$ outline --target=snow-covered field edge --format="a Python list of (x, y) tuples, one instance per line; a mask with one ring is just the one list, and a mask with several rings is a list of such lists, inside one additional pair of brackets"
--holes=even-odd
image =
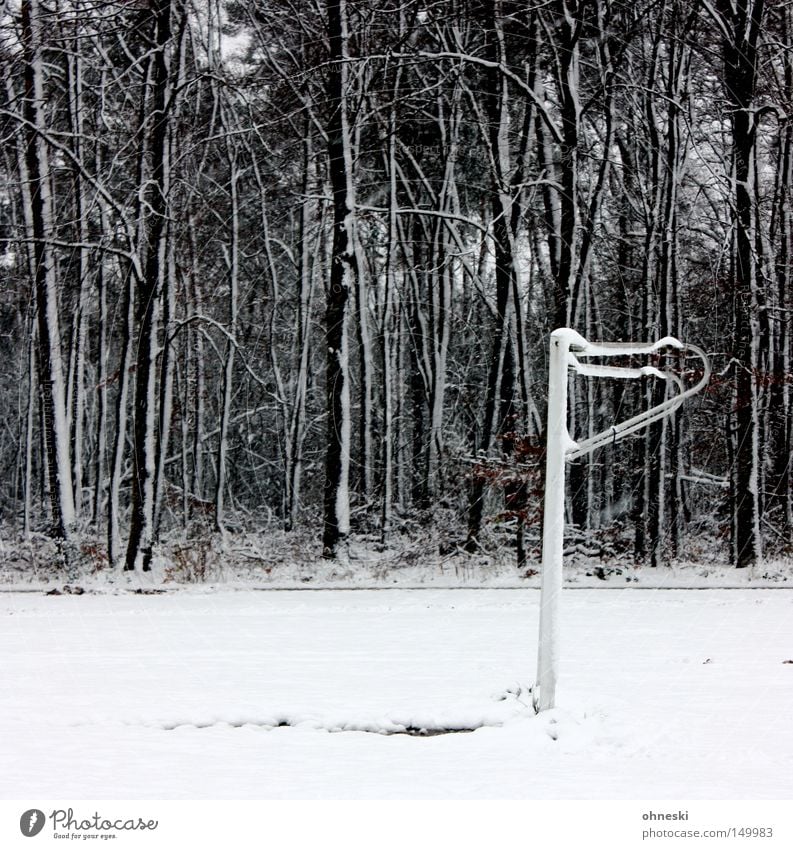
[[(0, 591), (109, 591), (129, 589), (172, 591), (188, 588), (334, 589), (439, 588), (539, 588), (540, 563), (535, 560), (519, 571), (510, 549), (473, 555), (456, 550), (440, 555), (430, 541), (397, 543), (387, 546), (364, 540), (351, 541), (336, 560), (324, 560), (316, 540), (284, 533), (228, 535), (225, 539), (211, 534), (182, 539), (172, 539), (157, 548), (151, 573), (130, 573), (109, 566), (103, 546), (90, 536), (78, 537), (63, 553), (52, 540), (40, 534), (29, 539), (0, 534)], [(565, 585), (569, 587), (650, 589), (765, 588), (793, 588), (793, 559), (771, 559), (749, 569), (734, 569), (706, 551), (695, 551), (676, 562), (656, 569), (624, 558), (597, 558), (575, 553), (565, 558)]]

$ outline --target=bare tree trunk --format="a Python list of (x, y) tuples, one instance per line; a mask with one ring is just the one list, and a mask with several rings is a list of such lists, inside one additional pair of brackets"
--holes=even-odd
[[(31, 533), (31, 518), (35, 471), (33, 460), (37, 409), (41, 408), (40, 399), (40, 390), (37, 384), (38, 371), (37, 364), (37, 317), (35, 299), (30, 309), (28, 324), (28, 393), (26, 417), (24, 485), (23, 506), (23, 535), (28, 539)], [(20, 177), (20, 190), (24, 232), (28, 235), (33, 233), (31, 189), (30, 182), (27, 177), (26, 148), (21, 133), (15, 139), (15, 155), (17, 167)], [(25, 239), (24, 258), (26, 272), (31, 280), (36, 281), (36, 259), (34, 245)], [(17, 98), (12, 81), (11, 76), (6, 75), (5, 86), (8, 102), (13, 103)], [(40, 474), (46, 463), (46, 451), (41, 450), (42, 461), (39, 465)], [(41, 486), (42, 498), (45, 494), (45, 487)], [(42, 442), (44, 438), (43, 430), (39, 435)]]
[[(778, 129), (775, 196), (771, 243), (776, 245), (775, 267), (777, 316), (772, 368), (773, 376), (769, 393), (769, 431), (767, 437), (772, 456), (771, 465), (772, 490), (782, 524), (783, 538), (789, 539), (793, 530), (793, 476), (790, 471), (793, 460), (793, 411), (790, 375), (791, 371), (791, 315), (793, 282), (793, 124), (787, 120)], [(790, 51), (785, 51), (782, 57), (783, 66), (781, 100), (789, 108), (793, 103), (793, 57)], [(789, 44), (793, 38), (793, 7), (788, 3), (781, 8), (781, 33), (784, 43)]]
[(154, 502), (153, 534), (155, 541), (160, 533), (165, 485), (166, 463), (169, 448), (173, 408), (174, 376), (175, 361), (173, 347), (172, 332), (175, 321), (175, 307), (176, 265), (174, 253), (175, 247), (175, 237), (172, 233), (167, 239), (167, 269), (162, 282), (162, 320), (164, 343), (160, 352), (159, 413), (157, 432), (157, 450)]
[(348, 31), (346, 0), (328, 0), (327, 19), (330, 44), (330, 64), (327, 88), (331, 111), (327, 129), (328, 141), (329, 173), (333, 197), (333, 239), (329, 286), (327, 294), (325, 324), (327, 360), (326, 381), (326, 395), (328, 415), (324, 507), (323, 551), (326, 557), (335, 559), (340, 544), (350, 533), (349, 477), (351, 417), (349, 375), (349, 344), (347, 322), (349, 292), (355, 287), (357, 273), (355, 247), (355, 196), (352, 169), (353, 161), (348, 113)]
[(31, 320), (28, 350), (28, 394), (26, 414), (25, 443), (24, 490), (23, 503), (23, 534), (26, 539), (30, 537), (33, 482), (33, 452), (36, 394), (35, 329)]
[[(239, 277), (239, 219), (240, 215), (238, 193), (239, 168), (237, 151), (231, 148), (229, 155), (230, 235), (230, 241), (226, 255), (229, 288), (227, 329), (230, 336), (226, 345), (223, 382), (220, 430), (218, 441), (217, 470), (215, 498), (215, 530), (221, 534), (225, 534), (224, 515), (224, 501), (227, 477), (228, 432), (233, 393), (233, 381), (237, 324)], [(227, 139), (227, 144), (231, 146), (235, 144), (231, 139)]]
[(394, 380), (395, 374), (399, 372), (396, 356), (395, 340), (398, 318), (398, 310), (396, 302), (396, 244), (398, 236), (397, 219), (396, 132), (397, 123), (396, 104), (402, 71), (400, 66), (396, 73), (388, 122), (388, 140), (386, 170), (389, 182), (388, 245), (385, 271), (381, 333), (383, 338), (382, 350), (383, 354), (383, 459), (382, 463), (383, 473), (381, 533), (384, 544), (391, 530), (395, 487), (394, 452), (394, 414), (398, 393)]
[[(107, 296), (108, 276), (105, 271), (104, 262), (100, 259), (97, 275), (98, 322), (97, 333), (97, 387), (96, 442), (94, 469), (94, 481), (92, 522), (98, 529), (102, 520), (102, 505), (106, 482), (106, 471), (108, 392), (108, 321)], [(104, 205), (100, 203), (100, 232), (105, 239), (108, 232), (108, 223)], [(98, 143), (95, 157), (98, 171), (101, 158)]]
[(562, 137), (559, 165), (561, 186), (559, 231), (560, 259), (556, 282), (554, 327), (569, 326), (576, 313), (576, 306), (573, 302), (574, 284), (577, 267), (576, 259), (579, 247), (578, 158), (580, 112), (579, 93), (579, 43), (584, 20), (580, 0), (558, 0), (559, 18), (554, 48), (559, 88)]
[[(684, 10), (677, 0), (671, 0), (669, 11), (665, 104), (666, 134), (663, 156), (659, 153), (662, 175), (659, 188), (661, 195), (658, 205), (661, 215), (657, 228), (661, 235), (658, 265), (658, 331), (660, 336), (680, 336), (680, 327), (677, 261), (679, 223), (678, 210), (678, 193), (682, 183), (686, 154), (680, 105), (685, 93), (690, 49), (685, 43), (685, 34), (690, 28), (690, 21), (683, 20)], [(653, 531), (654, 566), (678, 556), (683, 520), (681, 465), (680, 413), (673, 413), (671, 417), (663, 419), (657, 427), (659, 449), (657, 492), (658, 503)], [(670, 354), (672, 368), (679, 367), (679, 357)]]
[[(656, 290), (659, 273), (660, 244), (662, 240), (664, 183), (664, 169), (663, 142), (659, 128), (662, 119), (658, 114), (654, 92), (661, 84), (661, 56), (663, 49), (664, 21), (667, 4), (665, 0), (656, 13), (649, 64), (645, 84), (644, 109), (647, 134), (645, 167), (649, 172), (647, 198), (645, 202), (644, 243), (642, 266), (642, 277), (644, 284), (641, 307), (643, 336), (648, 340), (653, 339), (658, 332), (662, 309)], [(650, 425), (641, 449), (643, 474), (640, 482), (635, 553), (638, 560), (649, 554), (651, 566), (657, 567), (661, 561), (659, 532), (663, 527), (662, 497), (663, 469), (662, 454), (664, 423), (660, 421)], [(657, 381), (648, 380), (641, 392), (645, 407), (650, 407), (662, 401), (665, 390)]]
[[(495, 259), (496, 299), (496, 320), (486, 393), (484, 423), (479, 450), (487, 454), (496, 435), (501, 434), (501, 449), (507, 457), (513, 453), (514, 441), (511, 435), (516, 429), (515, 396), (516, 381), (513, 344), (510, 337), (513, 310), (519, 309), (519, 304), (513, 302), (516, 267), (513, 257), (515, 234), (511, 229), (514, 222), (511, 191), (512, 165), (508, 133), (510, 117), (509, 84), (498, 68), (487, 69), (484, 97), (488, 129), (487, 138), (491, 164), (491, 188), (490, 201)], [(473, 553), (478, 548), (484, 506), (485, 478), (476, 475), (471, 486), (468, 515), (468, 531), (465, 549)], [(502, 22), (503, 11), (501, 1), (497, 0), (489, 10), (492, 16), (488, 22), (486, 48), (489, 61), (499, 65), (506, 60)]]
[[(194, 428), (192, 436), (192, 458), (191, 491), (196, 498), (203, 501), (205, 484), (203, 443), (206, 431), (206, 380), (205, 341), (202, 329), (190, 328), (189, 337), (192, 353), (194, 389), (191, 400), (194, 418)], [(203, 295), (198, 280), (200, 273), (196, 215), (194, 211), (190, 216), (188, 225), (191, 258), (189, 279), (190, 299), (190, 317), (200, 316), (203, 312), (204, 306)]]
[(317, 239), (312, 233), (312, 218), (315, 206), (308, 196), (314, 186), (311, 178), (314, 165), (314, 156), (309, 123), (307, 119), (303, 144), (303, 202), (301, 206), (300, 229), (300, 289), (296, 322), (296, 345), (298, 364), (292, 414), (290, 419), (288, 439), (291, 446), (291, 463), (286, 470), (288, 495), (285, 522), (287, 530), (296, 529), (299, 520), (304, 446), (306, 427), (306, 400), (309, 372), (311, 344), (311, 318), (313, 299), (315, 259), (312, 247)]
[[(356, 313), (356, 331), (359, 365), (359, 384), (358, 391), (360, 408), (357, 482), (364, 503), (369, 506), (373, 494), (375, 469), (373, 443), (373, 425), (374, 360), (369, 325), (369, 289), (367, 279), (365, 255), (359, 239), (355, 237), (354, 244), (356, 273), (354, 290)], [(355, 131), (355, 150), (359, 149), (361, 128), (358, 124)], [(367, 84), (364, 80), (362, 87)]]
[[(568, 327), (575, 323), (579, 305), (575, 301), (580, 249), (579, 168), (580, 101), (579, 43), (584, 22), (581, 0), (558, 0), (550, 6), (555, 14), (555, 32), (548, 35), (554, 51), (554, 68), (558, 92), (561, 123), (561, 139), (558, 167), (560, 185), (558, 231), (555, 236), (559, 259), (554, 285), (553, 328)], [(570, 463), (568, 474), (573, 521), (579, 525), (585, 522), (586, 511), (583, 496), (586, 490), (586, 460)], [(572, 376), (570, 382), (570, 411), (574, 421), (578, 405)]]
[(170, 186), (170, 165), (168, 152), (169, 108), (167, 101), (170, 65), (169, 47), (171, 39), (171, 0), (151, 0), (156, 49), (152, 57), (153, 68), (151, 108), (147, 130), (151, 162), (151, 175), (144, 190), (148, 211), (145, 222), (145, 259), (142, 277), (138, 286), (135, 312), (138, 344), (136, 362), (134, 410), (134, 437), (131, 524), (125, 564), (125, 570), (150, 570), (154, 537), (154, 510), (157, 455), (157, 385), (156, 362), (158, 351), (158, 329), (162, 280), (167, 264), (167, 234), (166, 219)]
[(38, 351), (39, 381), (42, 395), (43, 435), (48, 461), (51, 510), (54, 534), (59, 537), (68, 537), (74, 524), (75, 516), (66, 394), (61, 343), (59, 311), (55, 263), (51, 245), (54, 224), (51, 188), (51, 171), (45, 135), (44, 96), (44, 53), (41, 38), (42, 27), (41, 12), (38, 0), (24, 0), (21, 7), (25, 82), (24, 117), (26, 124), (25, 176), (30, 188), (30, 209), (26, 220), (34, 245), (33, 250), (38, 327)]
[(83, 178), (85, 141), (84, 134), (83, 61), (80, 55), (79, 37), (72, 40), (73, 54), (67, 57), (67, 84), (73, 151), (75, 159), (73, 166), (73, 187), (74, 229), (77, 245), (74, 250), (76, 261), (74, 268), (74, 310), (71, 363), (68, 385), (69, 401), (68, 406), (71, 429), (72, 472), (74, 492), (75, 516), (79, 518), (82, 508), (84, 471), (83, 454), (84, 447), (86, 338), (89, 285), (89, 273), (88, 252), (85, 246), (88, 241), (85, 187)]
[(754, 184), (756, 145), (755, 93), (758, 65), (758, 49), (764, 12), (764, 0), (716, 0), (716, 21), (723, 34), (722, 48), (724, 64), (723, 79), (732, 130), (732, 173), (735, 204), (735, 365), (736, 372), (735, 385), (737, 437), (735, 511), (736, 545), (736, 567), (747, 567), (756, 563), (762, 558), (762, 540), (760, 528), (760, 443), (759, 387), (755, 376), (759, 358), (758, 347), (759, 329), (758, 318), (759, 296), (756, 257)]
[(443, 432), (447, 361), (450, 337), (452, 286), (452, 271), (447, 249), (448, 241), (445, 227), (441, 223), (437, 228), (437, 237), (438, 254), (434, 257), (438, 270), (431, 291), (431, 297), (433, 310), (432, 321), (432, 381), (430, 389), (429, 418), (430, 431), (427, 449), (427, 467), (426, 472), (427, 496), (430, 504), (437, 499), (442, 488), (441, 481), (441, 471), (444, 446)]
[(124, 459), (126, 452), (129, 386), (130, 382), (129, 376), (132, 365), (132, 340), (134, 329), (134, 311), (135, 295), (134, 274), (132, 268), (127, 265), (119, 276), (123, 290), (121, 347), (119, 355), (118, 384), (115, 407), (115, 427), (109, 485), (107, 510), (108, 514), (108, 560), (111, 565), (116, 565), (120, 557), (121, 543), (120, 516), (120, 491)]

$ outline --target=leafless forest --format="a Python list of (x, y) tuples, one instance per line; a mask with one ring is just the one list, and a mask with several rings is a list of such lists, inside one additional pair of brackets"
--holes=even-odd
[[(311, 541), (330, 559), (357, 539), (395, 550), (407, 539), (427, 539), (427, 553), (468, 552), (514, 556), (520, 571), (536, 564), (541, 508), (548, 333), (566, 325), (590, 339), (651, 341), (670, 334), (704, 347), (713, 361), (713, 377), (704, 396), (648, 430), (570, 465), (568, 546), (593, 557), (621, 557), (659, 566), (709, 553), (739, 568), (790, 554), (793, 505), (791, 482), (791, 288), (793, 237), (793, 1), (784, 0), (6, 0), (0, 19), (2, 62), (0, 192), (0, 522), (7, 541), (46, 535), (86, 548), (118, 569), (146, 570), (163, 540), (289, 532)], [(573, 434), (596, 433), (658, 401), (661, 381), (571, 380)], [(653, 365), (687, 370), (673, 352), (654, 357)]]

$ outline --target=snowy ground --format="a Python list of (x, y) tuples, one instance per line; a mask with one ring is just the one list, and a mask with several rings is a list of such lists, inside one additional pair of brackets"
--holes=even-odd
[[(0, 644), (4, 685), (0, 694), (0, 798), (112, 799), (117, 798), (441, 798), (784, 799), (793, 797), (793, 592), (787, 589), (651, 590), (566, 590), (563, 602), (563, 659), (557, 711), (533, 717), (524, 689), (534, 677), (539, 593), (535, 590), (386, 590), (181, 592), (167, 595), (99, 594), (48, 596), (37, 593), (0, 593)], [(368, 732), (481, 726), (474, 732), (422, 737)]]

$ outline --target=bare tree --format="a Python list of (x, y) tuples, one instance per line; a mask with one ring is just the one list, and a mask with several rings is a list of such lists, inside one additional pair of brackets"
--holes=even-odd
[(758, 54), (764, 14), (764, 0), (717, 0), (715, 7), (703, 0), (704, 5), (717, 27), (722, 42), (723, 82), (732, 136), (732, 177), (734, 212), (734, 286), (735, 356), (734, 360), (736, 413), (734, 510), (735, 516), (734, 557), (736, 566), (747, 567), (762, 558), (760, 488), (760, 403), (758, 382), (761, 294), (760, 289), (755, 190), (756, 167), (757, 119), (755, 98), (758, 69)]
[(355, 246), (355, 196), (352, 142), (348, 113), (349, 85), (349, 44), (346, 0), (327, 0), (327, 16), (330, 64), (327, 87), (330, 110), (327, 126), (329, 175), (333, 199), (333, 240), (326, 306), (326, 341), (327, 349), (326, 386), (328, 420), (327, 434), (323, 545), (325, 556), (335, 557), (340, 542), (350, 533), (349, 481), (351, 424), (349, 371), (348, 300), (358, 274)]
[(60, 314), (55, 262), (52, 247), (54, 232), (51, 161), (46, 139), (46, 119), (44, 93), (45, 55), (43, 10), (37, 0), (25, 0), (21, 7), (25, 94), (23, 102), (23, 115), (25, 130), (25, 154), (22, 178), (29, 187), (29, 204), (26, 224), (33, 247), (33, 263), (38, 321), (38, 351), (39, 383), (42, 394), (43, 434), (48, 460), (51, 509), (54, 531), (59, 537), (67, 537), (74, 525), (75, 512), (64, 366), (61, 343)]
[(167, 219), (171, 181), (169, 147), (169, 104), (172, 40), (172, 0), (151, 0), (150, 17), (152, 52), (151, 97), (145, 132), (151, 167), (141, 184), (144, 205), (142, 211), (144, 234), (142, 242), (142, 271), (136, 292), (136, 359), (134, 405), (134, 436), (131, 523), (125, 563), (125, 570), (150, 570), (154, 539), (155, 487), (157, 472), (157, 377), (158, 333), (164, 276), (167, 272)]

